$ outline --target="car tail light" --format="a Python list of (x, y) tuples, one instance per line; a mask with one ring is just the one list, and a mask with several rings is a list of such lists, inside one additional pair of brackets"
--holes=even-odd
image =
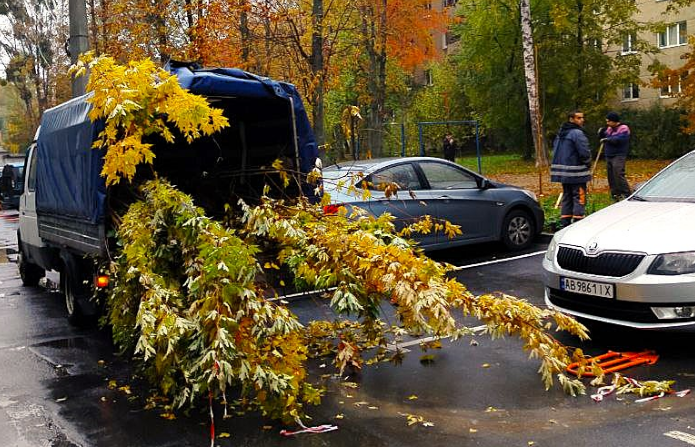
[(104, 288), (108, 286), (109, 284), (109, 276), (105, 275), (99, 275), (95, 277), (95, 286), (98, 288)]
[(330, 215), (337, 214), (342, 206), (343, 205), (337, 204), (333, 204), (329, 205), (325, 205), (323, 208), (323, 213), (326, 215)]

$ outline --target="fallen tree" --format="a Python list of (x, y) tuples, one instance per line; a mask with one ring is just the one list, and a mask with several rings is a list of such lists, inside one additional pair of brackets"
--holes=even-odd
[[(375, 361), (397, 360), (403, 353), (386, 351), (386, 344), (411, 333), (458, 339), (472, 332), (457, 322), (456, 313), (480, 319), (491, 337), (514, 336), (524, 340), (524, 349), (540, 362), (539, 372), (547, 389), (556, 381), (571, 395), (584, 392), (583, 383), (564, 374), (567, 363), (584, 358), (582, 352), (565, 347), (551, 335), (557, 328), (586, 339), (585, 328), (567, 315), (533, 306), (526, 301), (503, 295), (474, 296), (462, 284), (448, 276), (449, 266), (430, 260), (407, 239), (412, 232), (457, 231), (453, 226), (425, 219), (398, 233), (389, 214), (377, 218), (346, 210), (330, 215), (301, 198), (291, 202), (263, 197), (258, 205), (230, 204), (228, 215), (215, 221), (188, 196), (158, 176), (140, 182), (133, 167), (151, 164), (152, 156), (142, 138), (155, 132), (174, 139), (171, 126), (191, 139), (225, 125), (218, 112), (180, 90), (150, 88), (171, 80), (151, 63), (131, 63), (138, 67), (140, 88), (129, 88), (127, 99), (121, 93), (129, 81), (128, 71), (108, 58), (85, 59), (77, 70), (92, 68), (87, 89), (94, 91), (92, 119), (104, 119), (107, 127), (95, 146), (108, 148), (103, 174), (110, 185), (126, 180), (140, 199), (131, 204), (123, 216), (116, 216), (119, 248), (110, 268), (115, 281), (107, 300), (106, 322), (112, 327), (115, 342), (175, 406), (195, 405), (203, 398), (225, 397), (230, 389), (241, 394), (240, 405), (286, 421), (300, 421), (306, 412), (306, 404), (319, 404), (322, 392), (307, 381), (306, 362), (310, 356), (331, 355), (338, 370), (362, 367), (362, 351), (376, 349)], [(283, 301), (269, 300), (272, 291), (263, 279), (279, 269), (287, 269), (298, 286), (322, 290), (338, 318), (303, 326)], [(161, 104), (185, 105), (190, 100), (198, 112), (177, 120), (163, 120)], [(388, 325), (384, 320), (384, 306), (393, 306), (397, 320)], [(289, 182), (291, 178), (277, 162), (280, 177)]]

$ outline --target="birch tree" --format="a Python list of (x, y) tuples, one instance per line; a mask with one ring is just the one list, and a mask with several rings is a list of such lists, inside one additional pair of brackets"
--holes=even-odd
[(535, 51), (531, 18), (530, 0), (520, 0), (520, 14), (522, 38), (523, 60), (525, 79), (526, 83), (530, 118), (536, 158), (536, 166), (540, 168), (548, 165), (548, 160), (546, 152), (544, 148), (543, 135), (542, 114), (540, 107), (535, 59)]

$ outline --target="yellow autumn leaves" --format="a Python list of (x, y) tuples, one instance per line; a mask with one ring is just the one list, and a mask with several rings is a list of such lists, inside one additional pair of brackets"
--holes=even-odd
[(86, 53), (71, 69), (71, 74), (79, 76), (90, 72), (87, 90), (93, 94), (88, 100), (94, 106), (88, 115), (92, 121), (105, 120), (105, 128), (94, 143), (93, 148), (106, 148), (102, 176), (106, 177), (107, 185), (117, 184), (122, 178), (131, 181), (139, 164), (151, 164), (155, 156), (152, 150), (152, 144), (143, 142), (148, 135), (158, 134), (168, 142), (173, 142), (175, 137), (169, 126), (173, 126), (189, 143), (202, 136), (210, 135), (229, 125), (221, 110), (210, 107), (205, 98), (190, 93), (180, 86), (176, 77), (158, 66), (150, 59), (132, 61), (125, 65), (118, 64), (113, 58), (106, 56), (94, 57), (93, 53)]

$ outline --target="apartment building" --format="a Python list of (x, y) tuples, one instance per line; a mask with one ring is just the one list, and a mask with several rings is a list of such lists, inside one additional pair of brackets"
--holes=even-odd
[[(627, 108), (647, 108), (659, 103), (665, 106), (672, 106), (676, 101), (674, 97), (681, 89), (677, 82), (671, 86), (658, 89), (649, 86), (652, 76), (647, 67), (657, 59), (662, 63), (672, 68), (679, 68), (683, 63), (681, 56), (689, 50), (688, 41), (688, 34), (695, 33), (695, 5), (682, 8), (676, 12), (666, 12), (670, 0), (642, 0), (639, 5), (640, 11), (635, 18), (641, 23), (662, 21), (668, 25), (662, 33), (646, 32), (639, 36), (659, 48), (659, 53), (642, 55), (642, 66), (640, 74), (640, 83), (625, 85), (619, 92), (616, 106)], [(625, 35), (622, 47), (616, 50), (616, 57), (634, 53), (634, 46), (635, 36)]]
[[(432, 34), (435, 52), (439, 58), (444, 58), (449, 55), (455, 53), (459, 44), (459, 38), (449, 31), (445, 32), (433, 29)], [(436, 11), (442, 11), (446, 8), (449, 8), (450, 14), (454, 16), (455, 6), (459, 0), (430, 0), (428, 7)], [(415, 75), (415, 82), (422, 85), (431, 85), (433, 81), (431, 73), (428, 69), (417, 69)]]

